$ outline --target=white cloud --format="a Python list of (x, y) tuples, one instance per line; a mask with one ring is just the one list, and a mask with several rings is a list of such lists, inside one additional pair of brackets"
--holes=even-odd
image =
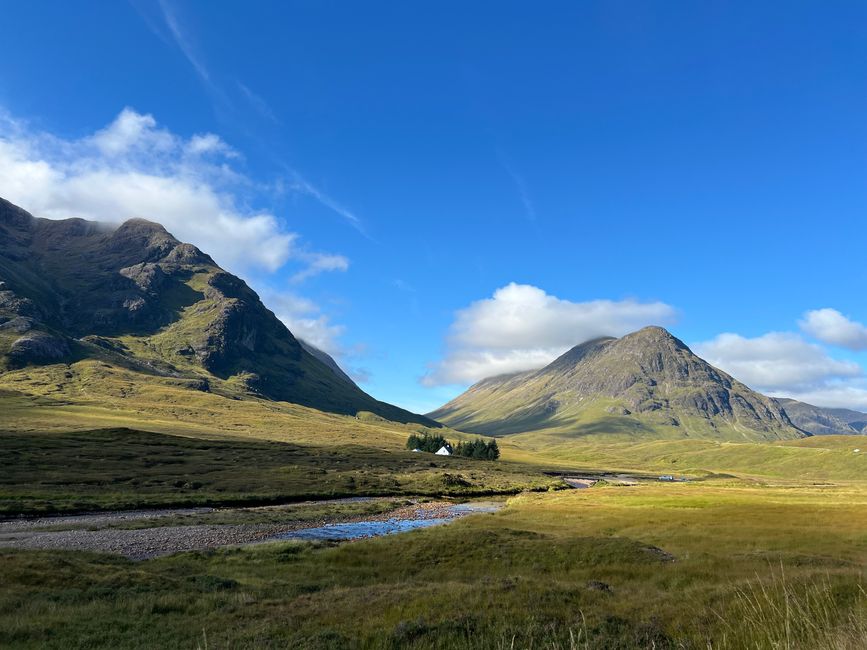
[(867, 411), (867, 383), (862, 380), (855, 380), (850, 382), (833, 381), (822, 387), (805, 391), (770, 391), (768, 394), (774, 397), (789, 397), (816, 406), (831, 408), (844, 408), (861, 411)]
[(227, 156), (227, 158), (236, 158), (240, 155), (230, 147), (218, 136), (211, 133), (200, 135), (195, 135), (191, 137), (186, 147), (187, 153), (193, 155), (207, 155), (211, 154)]
[(126, 107), (111, 124), (95, 133), (90, 139), (105, 156), (115, 156), (128, 155), (134, 148), (141, 148), (146, 151), (157, 152), (165, 152), (173, 148), (175, 140), (168, 131), (156, 128), (156, 120), (150, 115), (140, 114)]
[(776, 397), (788, 397), (821, 407), (867, 408), (867, 380), (861, 367), (855, 362), (833, 359), (821, 346), (805, 341), (799, 334), (784, 332), (773, 332), (754, 338), (747, 338), (731, 333), (722, 334), (711, 340), (693, 345), (694, 351), (713, 365), (718, 367), (760, 392)]
[(346, 271), (349, 267), (349, 262), (347, 258), (341, 255), (326, 254), (318, 253), (300, 253), (299, 256), (307, 262), (306, 268), (294, 274), (291, 279), (293, 283), (297, 284), (317, 274), (328, 271)]
[(755, 338), (746, 338), (736, 334), (724, 333), (709, 341), (694, 345), (694, 350), (698, 355), (751, 387), (764, 392), (790, 392), (812, 390), (823, 387), (830, 381), (861, 376), (862, 370), (857, 363), (832, 359), (821, 346), (807, 342), (797, 334), (784, 332), (772, 332)]
[(184, 138), (158, 125), (154, 117), (126, 107), (109, 125), (89, 136), (72, 141), (28, 129), (26, 125), (0, 114), (0, 195), (38, 216), (55, 219), (78, 217), (116, 223), (136, 216), (159, 222), (180, 239), (195, 244), (231, 270), (242, 273), (259, 269), (274, 272), (288, 262), (302, 266), (296, 274), (303, 279), (324, 271), (346, 269), (349, 263), (340, 255), (313, 252), (299, 244), (299, 235), (284, 230), (273, 213), (246, 208), (246, 198), (257, 186), (229, 164), (240, 156), (216, 134), (206, 133)]
[(799, 324), (804, 332), (823, 342), (854, 350), (862, 350), (867, 349), (867, 326), (855, 321), (851, 320), (835, 309), (824, 308), (806, 312)]
[(647, 325), (665, 325), (675, 321), (675, 309), (662, 302), (645, 303), (634, 300), (613, 301), (601, 300), (577, 303), (557, 298), (534, 286), (512, 283), (497, 290), (491, 298), (480, 300), (457, 312), (447, 339), (447, 352), (445, 358), (432, 366), (421, 382), (429, 386), (456, 383), (470, 383), (488, 376), (537, 368), (545, 365), (570, 348), (591, 338), (608, 335), (619, 336)]
[(300, 338), (333, 356), (339, 356), (343, 355), (343, 350), (339, 344), (338, 339), (344, 332), (345, 328), (341, 325), (331, 323), (329, 317), (322, 313), (318, 305), (310, 300), (292, 293), (282, 292), (265, 292), (262, 297), (265, 302), (296, 337)]

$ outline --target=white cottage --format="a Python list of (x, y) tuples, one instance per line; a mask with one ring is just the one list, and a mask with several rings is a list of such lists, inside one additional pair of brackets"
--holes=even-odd
[(449, 456), (453, 453), (449, 445), (444, 445), (436, 452), (435, 453), (436, 455)]

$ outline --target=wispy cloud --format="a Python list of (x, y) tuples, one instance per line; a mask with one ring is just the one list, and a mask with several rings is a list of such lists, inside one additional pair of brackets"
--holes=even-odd
[(351, 226), (366, 238), (371, 241), (375, 241), (368, 233), (362, 220), (351, 211), (302, 177), (296, 170), (289, 170), (291, 176), (289, 184), (289, 189), (312, 198), (341, 217)]
[[(166, 44), (175, 46), (182, 54), (194, 70), (207, 90), (215, 100), (215, 106), (224, 113), (235, 114), (236, 110), (228, 94), (205, 62), (205, 58), (182, 23), (171, 0), (156, 0), (156, 13), (151, 8), (155, 5), (143, 4), (143, 0), (130, 0), (151, 31)], [(288, 165), (282, 164), (289, 174), (288, 188), (293, 191), (310, 197), (339, 216), (368, 240), (375, 241), (368, 232), (363, 221), (351, 210), (310, 182), (299, 172)], [(247, 104), (261, 117), (275, 124), (281, 124), (277, 115), (265, 99), (256, 93), (241, 80), (234, 80), (234, 91), (242, 96)]]
[(246, 85), (240, 81), (236, 81), (237, 85), (242, 94), (248, 102), (261, 116), (274, 123), (279, 125), (281, 122), (272, 108), (264, 98), (254, 92)]
[(206, 62), (206, 58), (196, 43), (191, 32), (182, 21), (176, 6), (169, 0), (128, 0), (153, 34), (169, 47), (177, 50), (189, 64), (207, 92), (218, 116), (235, 119), (235, 107), (229, 95)]
[(522, 175), (518, 173), (503, 152), (499, 150), (498, 157), (500, 164), (514, 183), (520, 201), (524, 209), (524, 213), (528, 221), (535, 222), (537, 218), (535, 205), (531, 198), (526, 182)]
[(306, 262), (306, 267), (292, 276), (290, 281), (295, 284), (299, 284), (305, 280), (324, 272), (335, 271), (347, 271), (349, 267), (349, 262), (347, 258), (341, 255), (301, 252), (298, 256)]
[(409, 293), (415, 293), (415, 288), (410, 284), (404, 280), (399, 278), (396, 278), (391, 281), (392, 286), (396, 288), (401, 291)]
[(202, 58), (181, 26), (173, 7), (168, 0), (159, 0), (159, 7), (164, 21), (170, 32), (174, 42), (203, 81), (207, 84), (212, 86), (211, 75)]

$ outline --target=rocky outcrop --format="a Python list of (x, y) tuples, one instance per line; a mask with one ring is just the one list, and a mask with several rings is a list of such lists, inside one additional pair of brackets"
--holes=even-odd
[(70, 352), (68, 343), (62, 338), (42, 332), (32, 332), (15, 340), (12, 344), (7, 355), (13, 367), (34, 364), (42, 364), (58, 362), (69, 356)]
[(166, 279), (166, 275), (158, 264), (152, 263), (142, 263), (121, 269), (117, 272), (122, 276), (132, 281), (141, 291), (150, 292), (155, 292), (162, 286)]

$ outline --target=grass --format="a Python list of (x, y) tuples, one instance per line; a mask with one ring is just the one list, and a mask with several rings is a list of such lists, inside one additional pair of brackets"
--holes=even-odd
[[(500, 513), (466, 518), (444, 527), (346, 544), (288, 542), (203, 553), (187, 553), (141, 562), (82, 552), (0, 550), (0, 648), (170, 647), (245, 648), (633, 648), (839, 650), (867, 647), (863, 567), (867, 564), (867, 483), (860, 439), (831, 437), (772, 443), (586, 438), (577, 440), (560, 431), (500, 437), (501, 461), (491, 462), (408, 453), (402, 448), (409, 434), (427, 430), (419, 424), (395, 424), (372, 415), (340, 416), (286, 403), (236, 397), (231, 386), (214, 381), (211, 392), (196, 391), (167, 376), (142, 382), (140, 372), (89, 359), (65, 367), (30, 368), (0, 375), (0, 512), (61, 512), (150, 506), (293, 502), (300, 499), (363, 494), (469, 495), (546, 488), (560, 483), (542, 471), (626, 470), (705, 477), (703, 481), (519, 494)], [(313, 518), (344, 513), (347, 506), (321, 504), (308, 511)], [(225, 519), (203, 517), (211, 523), (238, 523), (262, 516), (236, 513)], [(442, 434), (456, 442), (463, 434), (446, 429)]]
[(359, 495), (444, 495), (461, 496), (505, 494), (560, 485), (559, 481), (517, 464), (415, 454), (398, 450), (384, 450), (358, 444), (318, 446), (261, 440), (191, 438), (125, 429), (105, 429), (65, 433), (8, 433), (0, 434), (0, 514), (43, 513), (169, 506), (254, 505)]
[(865, 620), (863, 565), (867, 559), (867, 489), (856, 487), (794, 489), (722, 485), (707, 483), (610, 488), (516, 496), (500, 513), (467, 518), (443, 527), (341, 545), (289, 542), (206, 553), (189, 553), (136, 563), (112, 557), (81, 553), (0, 551), (0, 645), (19, 648), (150, 647), (223, 647), (388, 648), (777, 648), (798, 649), (863, 647)]
[(856, 590), (842, 590), (826, 578), (800, 584), (787, 579), (783, 567), (767, 581), (755, 580), (738, 590), (725, 618), (721, 617), (725, 629), (720, 648), (756, 647), (761, 648), (786, 648), (805, 647), (832, 650), (857, 650), (864, 647), (867, 636), (867, 593), (860, 584)]
[[(859, 481), (867, 477), (867, 439), (859, 436), (825, 436), (769, 443), (743, 442), (720, 442), (704, 440), (635, 440), (628, 443), (599, 439), (576, 439), (566, 434), (536, 432), (508, 436), (508, 441), (538, 463), (544, 461), (576, 466), (593, 466), (614, 469), (698, 476), (713, 473), (728, 473), (740, 476), (783, 481)], [(862, 453), (853, 451), (863, 448)]]

